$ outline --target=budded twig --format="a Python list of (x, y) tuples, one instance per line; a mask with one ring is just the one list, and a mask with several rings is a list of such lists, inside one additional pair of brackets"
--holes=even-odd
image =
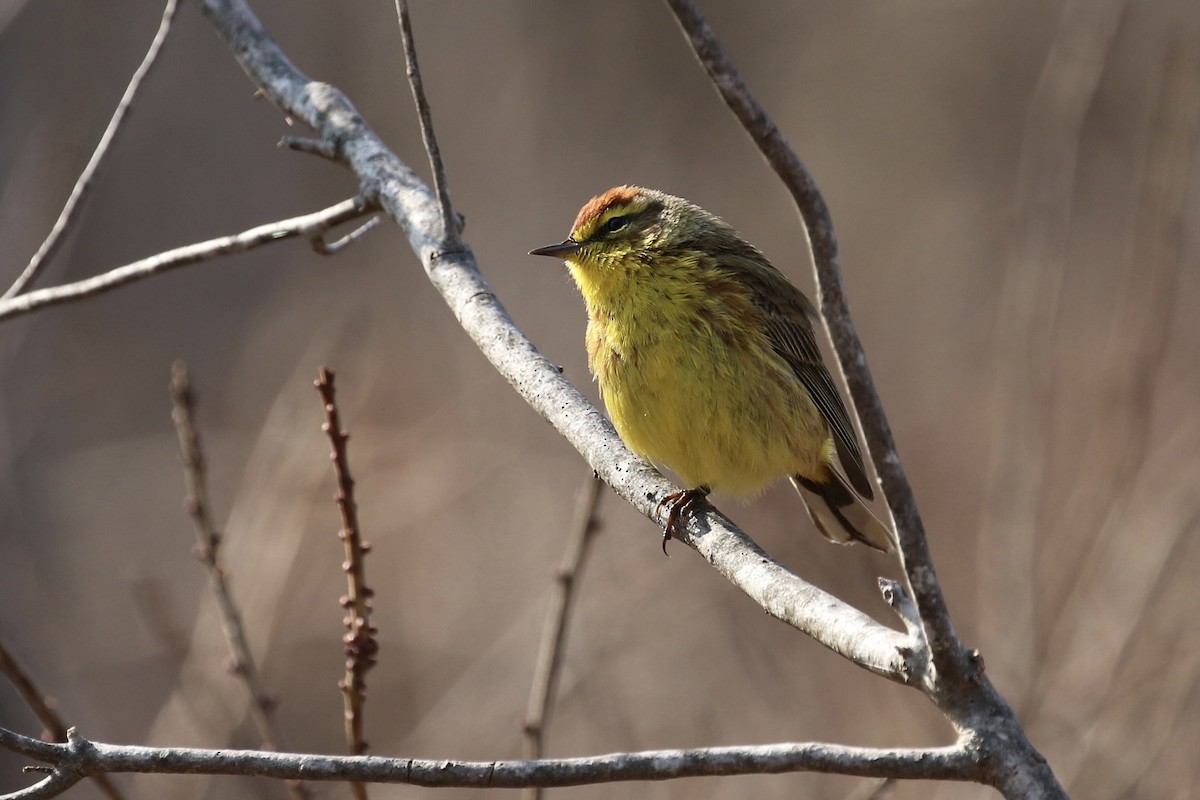
[[(346, 611), (344, 622), (348, 630), (343, 639), (346, 657), (345, 676), (339, 683), (344, 699), (344, 716), (347, 742), (353, 754), (360, 755), (367, 753), (368, 745), (364, 735), (364, 715), (366, 692), (366, 674), (375, 664), (379, 646), (374, 634), (378, 631), (370, 622), (373, 591), (366, 585), (365, 558), (371, 546), (361, 538), (354, 492), (355, 483), (350, 473), (347, 445), (349, 434), (342, 429), (337, 406), (333, 370), (322, 368), (314, 385), (322, 399), (326, 420), (322, 427), (331, 442), (331, 457), (339, 490), (335, 496), (342, 522), (338, 537), (343, 543), (345, 554), (342, 569), (347, 578), (347, 594), (340, 598), (340, 604)], [(365, 800), (367, 793), (364, 783), (355, 782), (352, 789), (359, 800)]]

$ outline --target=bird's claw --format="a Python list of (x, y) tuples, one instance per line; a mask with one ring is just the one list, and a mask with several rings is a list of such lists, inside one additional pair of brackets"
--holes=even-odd
[(669, 556), (667, 549), (667, 544), (671, 539), (676, 538), (675, 534), (682, 522), (682, 514), (697, 504), (705, 501), (710, 491), (706, 486), (670, 493), (662, 498), (656, 507), (656, 514), (665, 506), (670, 506), (666, 523), (663, 528), (662, 537), (662, 548), (664, 555)]

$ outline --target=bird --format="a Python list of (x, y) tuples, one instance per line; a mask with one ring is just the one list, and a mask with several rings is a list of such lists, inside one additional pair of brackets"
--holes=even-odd
[(873, 514), (866, 502), (875, 497), (846, 408), (819, 351), (815, 331), (818, 312), (810, 300), (728, 223), (688, 200), (652, 189), (622, 184), (592, 198), (579, 211), (567, 240), (531, 250), (529, 254), (562, 259), (584, 300), (587, 313), (586, 345), (589, 368), (614, 427), (630, 451), (674, 471), (687, 488), (664, 496), (658, 507), (669, 506), (662, 547), (678, 532), (682, 514), (706, 500), (710, 492), (745, 500), (757, 495), (778, 478), (790, 478), (818, 531), (834, 543), (859, 542), (886, 553), (894, 551), (895, 534)]

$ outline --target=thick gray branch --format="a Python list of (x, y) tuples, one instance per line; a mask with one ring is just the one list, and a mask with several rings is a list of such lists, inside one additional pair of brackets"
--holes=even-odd
[[(648, 464), (628, 451), (605, 418), (522, 334), (482, 278), (469, 247), (444, 252), (440, 209), (437, 199), (412, 170), (387, 149), (338, 89), (303, 76), (289, 61), (242, 0), (196, 0), (260, 90), (290, 116), (309, 125), (358, 176), (365, 197), (376, 202), (401, 226), (431, 279), (463, 327), (499, 372), (583, 455), (604, 481), (645, 515), (660, 522), (658, 499), (677, 489)], [(909, 680), (902, 652), (912, 641), (785, 570), (719, 512), (691, 514), (687, 531), (679, 537), (772, 615), (796, 627), (857, 664), (904, 684)]]

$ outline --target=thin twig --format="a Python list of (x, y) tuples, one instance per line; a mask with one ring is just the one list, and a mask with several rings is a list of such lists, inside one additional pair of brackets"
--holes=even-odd
[(873, 780), (863, 785), (847, 797), (847, 800), (883, 800), (892, 794), (897, 785), (897, 781), (893, 777)]
[[(66, 742), (68, 727), (57, 712), (52, 701), (38, 688), (29, 675), (12, 655), (2, 641), (0, 641), (0, 674), (4, 675), (45, 728), (43, 738), (50, 741)], [(112, 800), (123, 800), (123, 796), (112, 782), (106, 775), (99, 774), (92, 777), (102, 793)]]
[(425, 93), (418, 63), (407, 0), (396, 0), (396, 7), (403, 40), (407, 75), (419, 117), (423, 142), (429, 158), (435, 191), (441, 213), (444, 240), (447, 250), (456, 250), (461, 243), (459, 233), (460, 227), (458, 217), (454, 214), (449, 196), (445, 171), (433, 126), (429, 104)]
[[(592, 473), (578, 492), (574, 517), (562, 561), (555, 574), (555, 592), (548, 610), (534, 673), (529, 701), (523, 727), (527, 759), (538, 759), (543, 755), (545, 735), (552, 709), (565, 648), (568, 627), (581, 575), (593, 536), (599, 526), (596, 513), (602, 481)], [(526, 797), (541, 798), (541, 788), (533, 788)]]
[(80, 175), (65, 205), (47, 237), (22, 272), (0, 299), (7, 299), (18, 295), (34, 280), (42, 268), (56, 252), (63, 240), (63, 235), (75, 217), (80, 204), (89, 192), (101, 163), (115, 139), (143, 81), (155, 62), (170, 30), (178, 0), (167, 0), (159, 27), (143, 60), (133, 75), (91, 158)]
[[(343, 638), (346, 658), (346, 675), (338, 684), (343, 694), (346, 739), (353, 755), (361, 755), (367, 753), (368, 745), (364, 737), (364, 708), (366, 693), (365, 675), (375, 665), (378, 645), (374, 635), (378, 630), (370, 624), (373, 591), (365, 583), (365, 557), (371, 546), (361, 538), (354, 495), (354, 482), (349, 469), (347, 445), (349, 435), (341, 426), (335, 395), (334, 372), (323, 366), (314, 385), (321, 396), (326, 417), (322, 430), (327, 434), (332, 448), (330, 458), (333, 463), (338, 487), (336, 500), (343, 525), (337, 536), (344, 544), (345, 558), (342, 568), (347, 577), (348, 593), (338, 601), (347, 612), (344, 622), (349, 630)], [(367, 797), (365, 785), (356, 782), (352, 787), (356, 797), (363, 800)]]
[[(46, 744), (0, 727), (0, 747), (57, 767), (56, 774), (88, 775), (104, 772), (172, 774), (248, 775), (281, 779), (300, 778), (315, 781), (361, 781), (434, 787), (521, 788), (530, 786), (561, 787), (630, 781), (667, 780), (688, 777), (810, 772), (912, 779), (955, 780), (978, 775), (982, 767), (966, 744), (929, 748), (872, 748), (819, 743), (794, 743), (631, 752), (577, 758), (478, 762), (360, 756), (335, 756), (226, 749), (158, 748), (113, 745), (88, 741), (72, 728), (68, 744)], [(16, 795), (4, 795), (0, 800), (11, 800)]]
[(318, 156), (335, 162), (338, 158), (336, 145), (332, 142), (305, 137), (286, 135), (281, 138), (277, 145), (278, 147)]
[(377, 208), (359, 196), (341, 202), (324, 210), (259, 226), (234, 235), (212, 239), (163, 252), (87, 279), (26, 293), (0, 302), (0, 321), (23, 315), (44, 307), (84, 299), (172, 269), (237, 253), (293, 237), (303, 236), (315, 241), (335, 226), (373, 212)]
[[(280, 737), (271, 715), (278, 702), (266, 691), (246, 637), (241, 613), (232, 596), (228, 581), (228, 574), (221, 564), (219, 554), (221, 536), (214, 527), (208, 505), (205, 463), (193, 417), (195, 402), (186, 364), (177, 360), (172, 366), (171, 390), (173, 402), (172, 418), (176, 427), (186, 484), (185, 508), (192, 522), (197, 542), (193, 552), (206, 568), (218, 607), (222, 626), (231, 655), (230, 672), (241, 679), (249, 694), (251, 715), (266, 749), (276, 751), (280, 749)], [(289, 782), (289, 789), (295, 798), (306, 798), (311, 796), (299, 782)]]
[(354, 244), (379, 225), (383, 221), (381, 217), (375, 216), (349, 233), (332, 242), (327, 242), (323, 236), (316, 236), (311, 239), (313, 250), (322, 255), (335, 255)]

